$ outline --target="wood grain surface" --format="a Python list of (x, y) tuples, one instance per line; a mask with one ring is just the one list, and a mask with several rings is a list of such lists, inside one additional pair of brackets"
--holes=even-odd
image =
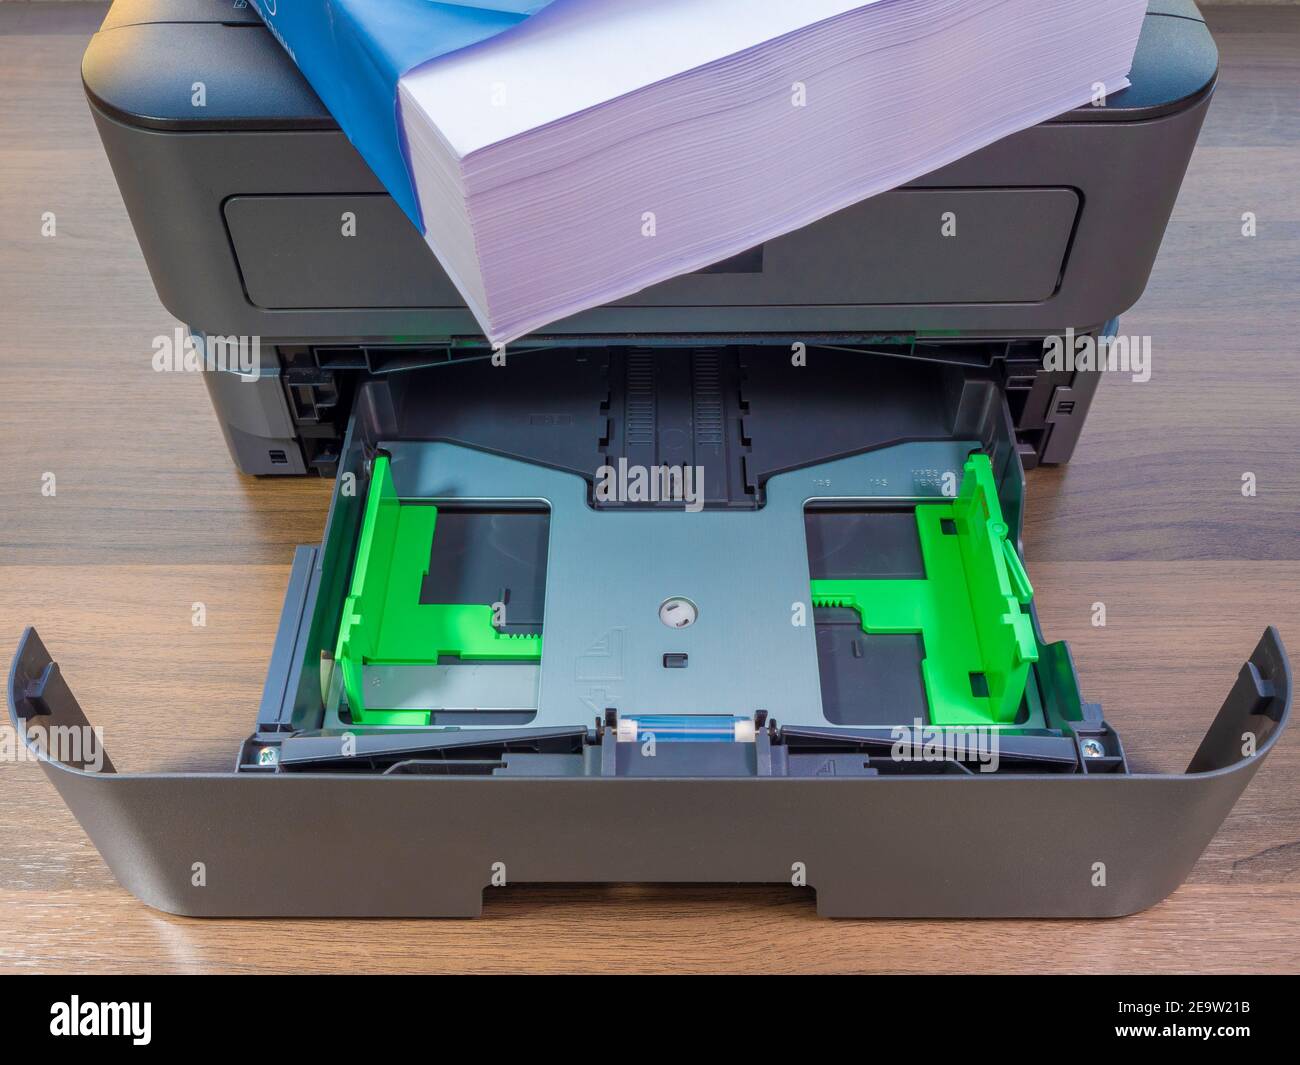
[[(198, 376), (152, 372), (152, 339), (176, 326), (158, 302), (83, 101), (77, 65), (104, 4), (0, 4), (0, 652), (6, 660), (24, 625), (35, 623), (94, 723), (103, 725), (119, 769), (227, 769), (252, 722), (295, 544), (319, 541), (331, 485), (318, 480), (244, 478), (233, 470)], [(1181, 771), (1267, 622), (1300, 652), (1300, 358), (1300, 10), (1262, 7), (1210, 10), (1223, 61), (1220, 85), (1146, 296), (1123, 320), (1123, 332), (1154, 336), (1154, 375), (1145, 385), (1117, 375), (1106, 379), (1073, 463), (1030, 474), (1025, 544), (1045, 633), (1072, 641), (1086, 696), (1103, 704), (1138, 769)], [(515, 887), (489, 892), (479, 921), (196, 921), (153, 912), (121, 889), (42, 774), (32, 763), (0, 763), (0, 971), (601, 971), (1178, 972), (1300, 969), (1300, 737), (1292, 734), (1274, 751), (1182, 889), (1147, 913), (1107, 922), (834, 922), (819, 920), (806, 890), (758, 887)], [(207, 628), (191, 626), (192, 603), (207, 604)], [(57, 237), (41, 237), (44, 211), (57, 216)], [(1094, 602), (1107, 604), (1107, 627), (1090, 624)], [(1259, 218), (1255, 238), (1240, 235), (1245, 211)], [(1256, 474), (1258, 496), (1242, 497), (1243, 473)], [(42, 475), (56, 474), (57, 495), (41, 495)]]

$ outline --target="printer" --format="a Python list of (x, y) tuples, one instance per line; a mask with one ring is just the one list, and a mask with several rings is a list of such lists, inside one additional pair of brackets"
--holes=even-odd
[[(1193, 0), (1151, 0), (1127, 89), (993, 144), (920, 179), (710, 267), (561, 321), (495, 354), (424, 243), (245, 0), (116, 0), (83, 59), (85, 94), (162, 303), (187, 327), (233, 461), (244, 474), (329, 476), (336, 481), (323, 542), (296, 550), (262, 700), (230, 773), (117, 773), (110, 760), (39, 752), (44, 769), (122, 884), (153, 907), (189, 915), (437, 916), (478, 914), (487, 887), (528, 882), (792, 883), (814, 889), (820, 914), (845, 917), (1109, 917), (1150, 907), (1182, 882), (1282, 731), (1290, 708), (1290, 672), (1276, 631), (1265, 630), (1183, 775), (1136, 773), (1100, 707), (1085, 700), (1066, 645), (1043, 637), (1020, 550), (1027, 469), (1070, 460), (1099, 383), (1098, 362), (1044, 359), (1054, 337), (1105, 352), (1146, 283), (1215, 85), (1218, 53)], [(8, 705), (16, 728), (85, 727), (88, 720), (37, 633), (29, 628), (13, 662)], [(199, 887), (192, 869), (197, 838), (210, 874)], [(949, 211), (961, 220), (956, 240), (939, 223)]]

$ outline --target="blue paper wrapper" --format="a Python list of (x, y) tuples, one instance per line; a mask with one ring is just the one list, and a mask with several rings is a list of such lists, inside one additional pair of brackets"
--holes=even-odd
[(403, 146), (397, 111), (397, 83), (403, 74), (432, 59), (494, 37), (547, 6), (552, 0), (277, 0), (250, 0), (349, 138), (402, 209), (423, 233), (423, 222)]

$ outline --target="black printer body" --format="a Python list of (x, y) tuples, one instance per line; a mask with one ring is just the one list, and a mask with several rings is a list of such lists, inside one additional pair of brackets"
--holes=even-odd
[[(1026, 468), (1070, 459), (1101, 374), (1044, 360), (1049, 337), (1107, 338), (1144, 289), (1214, 87), (1218, 53), (1191, 0), (1152, 0), (1128, 88), (727, 261), (573, 317), (510, 345), (501, 366), (436, 261), (252, 10), (229, 0), (117, 0), (87, 52), (82, 72), (92, 112), (162, 302), (204, 344), (256, 338), (258, 365), (204, 373), (234, 461), (244, 473), (336, 476), (324, 543), (298, 549), (256, 725), (231, 774), (129, 775), (45, 756), (44, 767), (122, 882), (152, 906), (188, 914), (461, 915), (478, 913), (484, 888), (514, 882), (787, 882), (816, 889), (819, 912), (836, 916), (1111, 916), (1147, 907), (1179, 885), (1280, 733), (1289, 709), (1289, 669), (1275, 631), (1265, 632), (1184, 775), (1136, 774), (1099, 708), (1083, 700), (1067, 647), (1043, 640), (1019, 551)], [(84, 726), (85, 717), (35, 632), (28, 630), (10, 678), (14, 723)], [(699, 474), (691, 500), (602, 491), (602, 475), (634, 469)], [(190, 842), (228, 873), (194, 887)]]
[[(1211, 96), (1218, 50), (1191, 0), (1156, 0), (1139, 41), (1130, 88), (996, 143), (901, 189), (873, 198), (723, 263), (556, 323), (514, 347), (673, 346), (830, 344), (986, 368), (1006, 394), (1025, 465), (1068, 461), (1099, 380), (1097, 373), (1044, 370), (1042, 338), (1067, 330), (1095, 334), (1137, 301), (1147, 281)], [(238, 467), (251, 474), (334, 472), (356, 382), (379, 373), (483, 355), (482, 333), (418, 233), (391, 200), (251, 7), (222, 0), (117, 0), (85, 58), (83, 73), (90, 105), (161, 300), (180, 321), (205, 334), (261, 338), (264, 381), (254, 389), (211, 378), (212, 397)]]

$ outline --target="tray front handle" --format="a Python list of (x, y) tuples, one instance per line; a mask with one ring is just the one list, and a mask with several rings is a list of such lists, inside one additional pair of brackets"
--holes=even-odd
[(1277, 630), (1271, 625), (1264, 633), (1248, 661), (1243, 664), (1234, 685), (1188, 766), (1189, 775), (1227, 769), (1239, 762), (1262, 755), (1271, 747), (1281, 733), (1289, 712), (1291, 683), (1290, 667)]
[(57, 663), (53, 661), (34, 628), (28, 627), (24, 632), (9, 676), (9, 713), (11, 726), (30, 752), (41, 761), (69, 769), (87, 772), (116, 773), (115, 768), (104, 747), (101, 729), (92, 727), (63, 677)]

